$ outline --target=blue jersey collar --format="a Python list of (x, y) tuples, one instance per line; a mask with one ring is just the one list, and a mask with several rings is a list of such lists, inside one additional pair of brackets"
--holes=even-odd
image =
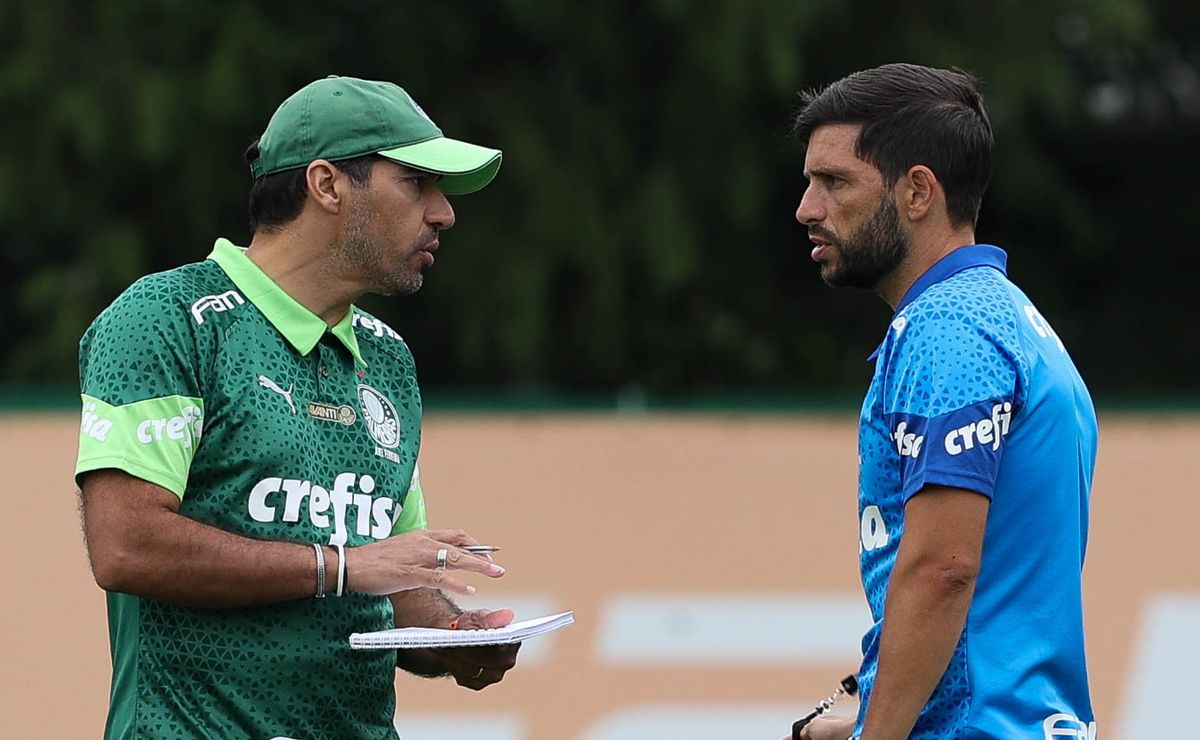
[[(962, 271), (975, 267), (991, 267), (1006, 275), (1007, 254), (998, 247), (986, 244), (976, 244), (955, 249), (939, 260), (917, 279), (902, 298), (893, 315), (893, 319), (928, 288)], [(874, 360), (882, 348), (882, 342), (867, 360)]]
[(983, 266), (992, 267), (1006, 275), (1007, 255), (1003, 250), (993, 245), (977, 244), (956, 249), (938, 261), (916, 280), (903, 297), (894, 314), (898, 314), (928, 288), (966, 269)]

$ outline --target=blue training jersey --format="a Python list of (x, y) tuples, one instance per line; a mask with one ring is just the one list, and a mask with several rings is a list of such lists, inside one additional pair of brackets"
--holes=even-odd
[(1025, 295), (1006, 278), (1006, 253), (990, 245), (959, 248), (932, 266), (904, 296), (876, 356), (876, 371), (860, 414), (860, 573), (875, 623), (863, 639), (864, 660), (859, 674), (862, 706), (855, 732), (860, 734), (875, 677), (887, 588), (905, 527), (905, 503), (929, 484), (968, 489), (990, 498), (980, 569), (965, 626), (946, 672), (917, 720), (911, 739), (924, 740), (983, 738), (1090, 738), (1095, 734), (1084, 653), (1081, 577), (1087, 538), (1089, 498), (1097, 446), (1096, 415), (1088, 391), (1058, 336)]

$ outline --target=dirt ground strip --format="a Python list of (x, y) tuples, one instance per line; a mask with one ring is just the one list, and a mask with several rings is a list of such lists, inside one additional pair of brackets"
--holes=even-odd
[[(607, 610), (618, 597), (704, 597), (724, 600), (858, 595), (853, 414), (823, 417), (685, 416), (434, 416), (427, 420), (420, 466), (432, 525), (462, 527), (484, 541), (500, 543), (508, 574), (499, 584), (480, 584), (483, 601), (501, 607), (510, 593), (575, 610), (578, 622), (503, 683), (477, 695), (447, 682), (401, 677), (397, 683), (400, 727), (407, 713), (513, 718), (523, 740), (581, 738), (616, 712), (648, 704), (699, 707), (796, 706), (829, 693), (832, 681), (855, 666), (820, 660), (796, 663), (758, 659), (615, 661), (602, 645)], [(80, 532), (72, 474), (79, 420), (68, 414), (0, 415), (0, 441), (10, 478), (6, 499), (11, 525), (0, 544), (10, 577), (3, 611), (4, 653), (0, 737), (99, 737), (103, 725), (110, 674), (103, 595), (91, 578)], [(1149, 600), (1159, 594), (1200, 594), (1200, 572), (1192, 539), (1200, 513), (1200, 416), (1103, 416), (1101, 450), (1093, 502), (1093, 525), (1086, 572), (1089, 660), (1101, 734), (1117, 721), (1136, 657), (1136, 627)]]

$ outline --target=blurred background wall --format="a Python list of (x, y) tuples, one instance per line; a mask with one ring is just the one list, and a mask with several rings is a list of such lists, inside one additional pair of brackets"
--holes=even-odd
[[(528, 614), (574, 607), (581, 623), (540, 649), (527, 645), (521, 673), (481, 696), (442, 684), (398, 683), (406, 740), (469, 736), (497, 740), (773, 737), (771, 728), (827, 694), (853, 662), (863, 608), (854, 562), (854, 418), (889, 311), (874, 295), (824, 287), (793, 213), (803, 191), (802, 154), (787, 132), (798, 92), (877, 64), (900, 60), (968, 69), (982, 78), (997, 138), (996, 166), (977, 236), (1010, 252), (1010, 271), (1063, 338), (1100, 403), (1102, 445), (1088, 577), (1089, 639), (1102, 734), (1123, 739), (1169, 732), (1185, 696), (1170, 693), (1200, 656), (1190, 626), (1200, 619), (1200, 569), (1185, 549), (1197, 516), (1198, 336), (1186, 307), (1200, 261), (1193, 243), (1200, 215), (1200, 7), (1163, 0), (1007, 0), (992, 3), (811, 0), (415, 3), (374, 0), (197, 3), (172, 0), (0, 3), (0, 347), (0, 449), (14, 481), (7, 496), (13, 531), (0, 545), (18, 585), (5, 610), (0, 736), (98, 736), (109, 681), (102, 599), (87, 570), (72, 497), (77, 340), (94, 316), (139, 275), (204, 258), (218, 235), (247, 243), (245, 201), (251, 178), (241, 156), (284, 96), (328, 73), (392, 80), (407, 88), (449, 135), (503, 148), (504, 168), (488, 190), (453, 201), (459, 217), (419, 295), (362, 304), (401, 332), (415, 353), (430, 416), (423, 461), (436, 521), (497, 532), (510, 556), (505, 590), (485, 597)], [(712, 630), (766, 612), (764, 624), (791, 627), (782, 647), (737, 642), (706, 653)], [(58, 733), (63, 697), (80, 708), (81, 723)]]
[[(441, 413), (429, 416), (420, 459), (432, 524), (460, 528), (504, 547), (499, 559), (509, 570), (501, 581), (472, 580), (481, 589), (466, 605), (514, 608), (522, 619), (574, 609), (576, 625), (522, 646), (517, 667), (503, 682), (480, 693), (402, 674), (397, 677), (397, 726), (406, 740), (777, 740), (860, 661), (859, 641), (870, 620), (857, 575), (859, 524), (855, 502), (854, 415)], [(1194, 532), (1200, 509), (1195, 483), (1200, 476), (1200, 420), (1193, 415), (1104, 414), (1084, 588), (1089, 673), (1102, 739), (1190, 738), (1187, 712), (1200, 659), (1200, 573), (1196, 567)], [(0, 625), (0, 738), (85, 738), (101, 736), (110, 676), (104, 597), (89, 573), (70, 480), (79, 425), (75, 413), (0, 415), (0, 449), (13, 456), (3, 509), (10, 524), (0, 544), (8, 575)], [(836, 709), (852, 713), (854, 702), (841, 702)]]

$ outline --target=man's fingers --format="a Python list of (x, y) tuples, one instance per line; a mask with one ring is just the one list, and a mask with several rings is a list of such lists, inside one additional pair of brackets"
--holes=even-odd
[(458, 685), (478, 691), (503, 679), (504, 671), (462, 663), (453, 669), (453, 675)]
[(445, 544), (452, 545), (456, 547), (479, 544), (475, 539), (462, 530), (454, 529), (441, 529), (439, 530), (427, 530), (426, 535), (432, 539)]
[(447, 549), (446, 567), (472, 571), (493, 577), (498, 577), (504, 573), (504, 568), (496, 564), (490, 555), (468, 553), (460, 548), (479, 543), (465, 531), (456, 529), (425, 530), (422, 535), (427, 536), (433, 546), (433, 566), (437, 568), (436, 554), (439, 549)]
[(462, 595), (471, 595), (475, 593), (475, 587), (465, 583), (449, 575), (447, 571), (435, 569), (429, 570), (422, 569), (420, 573), (424, 582), (424, 586), (456, 593)]
[(500, 610), (492, 611), (481, 609), (466, 611), (457, 618), (458, 629), (492, 629), (506, 626), (512, 622), (515, 616), (513, 610), (505, 608)]
[(461, 686), (478, 691), (492, 684), (501, 681), (504, 675), (503, 672), (484, 668), (482, 671), (466, 677), (456, 675), (456, 682)]
[[(459, 685), (477, 691), (502, 680), (507, 672), (515, 665), (515, 661), (504, 660), (495, 665), (488, 659), (494, 657), (485, 650), (473, 650), (469, 648), (448, 648), (439, 650), (443, 660)], [(468, 659), (461, 659), (458, 655), (470, 655)]]
[(509, 625), (515, 617), (513, 610), (505, 608), (490, 612), (484, 616), (486, 627), (490, 629), (503, 627)]
[(456, 548), (443, 548), (448, 550), (446, 558), (447, 567), (480, 573), (495, 578), (504, 574), (505, 570), (502, 566), (488, 559), (484, 559)]

